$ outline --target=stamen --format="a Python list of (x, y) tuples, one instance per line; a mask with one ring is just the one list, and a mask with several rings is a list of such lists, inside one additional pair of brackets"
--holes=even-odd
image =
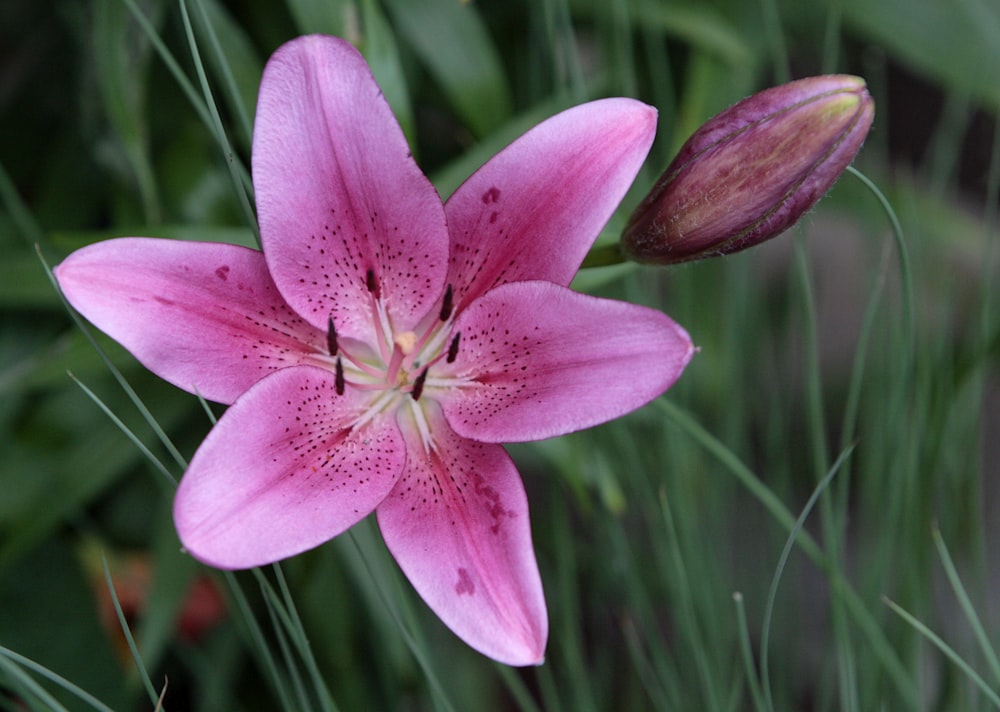
[(453, 309), (453, 290), (452, 285), (449, 284), (446, 289), (440, 313), (440, 321), (447, 321), (451, 314)]
[(460, 332), (457, 332), (450, 343), (446, 359), (446, 363), (452, 363), (456, 360), (458, 352), (460, 337)]
[(345, 391), (345, 380), (342, 360), (339, 356), (336, 361), (335, 384), (335, 388), (337, 395), (343, 395)]
[(379, 286), (376, 279), (373, 268), (368, 268), (366, 275), (366, 289), (373, 294), (376, 298), (380, 298), (380, 293)]
[(332, 317), (331, 315), (328, 319), (328, 326), (327, 339), (328, 351), (331, 356), (335, 356), (338, 351), (337, 335)]
[(426, 366), (419, 374), (415, 380), (410, 394), (414, 401), (420, 398), (428, 372), (428, 368)]
[(430, 454), (432, 450), (436, 450), (435, 444), (432, 436), (430, 432), (430, 428), (422, 408), (416, 402), (410, 401), (410, 412), (419, 433), (426, 454)]

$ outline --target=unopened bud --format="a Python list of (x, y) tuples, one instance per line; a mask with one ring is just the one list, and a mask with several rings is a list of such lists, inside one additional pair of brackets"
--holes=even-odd
[(845, 75), (832, 75), (802, 79), (754, 94), (711, 119), (690, 137), (651, 191), (631, 216), (622, 237), (622, 251), (627, 258), (644, 263), (669, 264), (736, 252), (762, 242), (788, 229), (828, 191), (856, 155), (872, 123), (875, 108), (863, 79)]

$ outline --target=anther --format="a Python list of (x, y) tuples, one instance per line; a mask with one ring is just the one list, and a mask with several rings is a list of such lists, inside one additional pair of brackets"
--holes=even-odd
[(335, 384), (335, 388), (337, 395), (343, 395), (345, 391), (345, 380), (342, 360), (339, 356), (336, 361)]
[(421, 395), (427, 375), (428, 367), (425, 367), (419, 374), (415, 380), (410, 395), (414, 400), (418, 400)]
[(327, 343), (329, 355), (334, 356), (338, 353), (338, 347), (337, 336), (332, 316), (328, 317)]
[(376, 298), (380, 298), (379, 290), (379, 286), (376, 280), (376, 278), (373, 268), (368, 268), (366, 275), (366, 287), (369, 292), (373, 294)]
[(453, 290), (452, 285), (449, 284), (446, 289), (440, 313), (440, 321), (447, 321), (451, 314), (453, 309)]
[(450, 343), (446, 358), (446, 363), (453, 363), (457, 357), (460, 338), (460, 332), (457, 332)]

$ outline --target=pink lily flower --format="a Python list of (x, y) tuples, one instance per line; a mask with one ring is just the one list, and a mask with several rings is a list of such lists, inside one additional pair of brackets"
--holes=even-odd
[(567, 287), (593, 241), (627, 190), (654, 139), (655, 111), (631, 99), (608, 99), (569, 109), (531, 130), (483, 166), (444, 204), (411, 157), (406, 141), (363, 58), (346, 41), (311, 35), (283, 45), (268, 62), (260, 88), (253, 144), (253, 173), (263, 253), (238, 246), (142, 238), (117, 238), (80, 249), (56, 268), (56, 277), (71, 304), (158, 375), (183, 389), (230, 406), (196, 452), (176, 494), (173, 517), (185, 550), (207, 564), (226, 569), (253, 567), (297, 554), (329, 540), (374, 511), (387, 546), (418, 592), (443, 621), (472, 647), (505, 664), (526, 665), (543, 661), (548, 618), (532, 544), (525, 490), (513, 463), (499, 442), (548, 438), (614, 419), (656, 398), (678, 378), (694, 350), (685, 331), (657, 310), (575, 293)]

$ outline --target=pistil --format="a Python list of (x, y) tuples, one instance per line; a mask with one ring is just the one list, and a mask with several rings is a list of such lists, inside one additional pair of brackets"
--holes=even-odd
[(385, 384), (390, 387), (397, 382), (399, 375), (400, 368), (402, 364), (404, 356), (403, 349), (396, 343), (393, 347), (391, 357), (387, 365), (385, 376)]

